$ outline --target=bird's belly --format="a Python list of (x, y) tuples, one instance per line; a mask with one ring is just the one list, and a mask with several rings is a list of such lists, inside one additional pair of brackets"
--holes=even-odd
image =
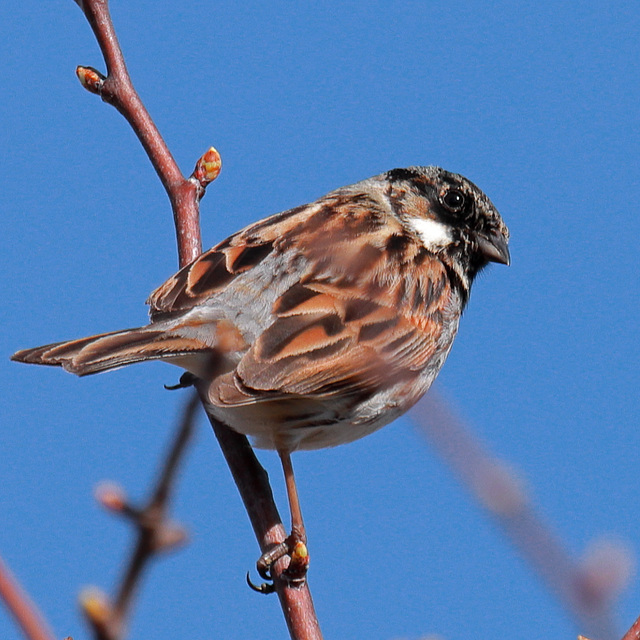
[(352, 398), (320, 397), (299, 397), (291, 396), (271, 401), (263, 401), (237, 406), (209, 405), (207, 409), (214, 417), (236, 431), (250, 437), (257, 448), (293, 451), (326, 448), (348, 443), (370, 434), (393, 421), (413, 406), (427, 390), (435, 377), (436, 372), (424, 372), (410, 385), (404, 384), (382, 390), (366, 399), (358, 401)]
[(343, 415), (336, 411), (333, 403), (314, 402), (307, 398), (298, 400), (290, 399), (258, 403), (239, 407), (227, 408), (212, 406), (208, 408), (213, 416), (236, 431), (250, 437), (254, 446), (259, 448), (292, 451), (303, 449), (317, 449), (331, 447), (347, 443), (365, 436), (383, 426), (396, 417), (395, 413), (377, 416), (374, 420), (359, 421)]

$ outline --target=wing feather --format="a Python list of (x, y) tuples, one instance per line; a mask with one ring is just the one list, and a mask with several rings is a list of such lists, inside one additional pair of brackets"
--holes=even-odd
[[(389, 287), (375, 301), (362, 297), (362, 286), (347, 287), (310, 281), (304, 285), (298, 284), (280, 297), (275, 306), (276, 319), (245, 354), (235, 370), (220, 381), (218, 393), (220, 405), (239, 405), (291, 396), (344, 397), (355, 394), (361, 398), (371, 395), (406, 378), (410, 378), (425, 367), (441, 344), (443, 324), (437, 314), (447, 313), (451, 300), (451, 291), (443, 271), (434, 259), (432, 277), (421, 277), (405, 288), (406, 294), (402, 304), (394, 304), (394, 286)], [(438, 300), (428, 299), (422, 309), (414, 311), (413, 302), (417, 287), (425, 294), (435, 291), (439, 293)], [(290, 304), (293, 298), (299, 300), (297, 307)], [(428, 306), (430, 312), (424, 316), (424, 306)], [(433, 275), (438, 281), (434, 286)]]

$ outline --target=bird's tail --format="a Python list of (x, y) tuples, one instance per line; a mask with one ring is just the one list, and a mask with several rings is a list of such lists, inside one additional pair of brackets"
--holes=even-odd
[(150, 325), (143, 327), (102, 334), (75, 340), (50, 344), (16, 352), (10, 359), (20, 362), (56, 366), (60, 366), (70, 372), (80, 376), (89, 375), (143, 361), (192, 355), (207, 349), (200, 341), (173, 334), (164, 327)]

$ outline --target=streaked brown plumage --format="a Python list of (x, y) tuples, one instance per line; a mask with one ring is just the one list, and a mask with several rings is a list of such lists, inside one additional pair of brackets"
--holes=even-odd
[(374, 431), (407, 410), (427, 391), (449, 352), (474, 276), (490, 261), (509, 263), (507, 228), (489, 199), (467, 179), (432, 166), (394, 170), (328, 194), (315, 202), (280, 213), (252, 225), (226, 239), (167, 280), (149, 298), (151, 323), (144, 327), (21, 351), (12, 357), (23, 362), (56, 365), (78, 375), (87, 375), (145, 360), (162, 359), (192, 371), (213, 415), (234, 429), (252, 437), (257, 446), (277, 449), (283, 456), (298, 448), (319, 448), (348, 442)]

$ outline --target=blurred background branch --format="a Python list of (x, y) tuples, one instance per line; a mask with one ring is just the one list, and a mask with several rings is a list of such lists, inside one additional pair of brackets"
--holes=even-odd
[(524, 478), (511, 464), (490, 454), (474, 432), (456, 413), (451, 405), (435, 387), (420, 402), (411, 412), (411, 416), (421, 432), (470, 493), (502, 530), (508, 539), (516, 548), (576, 621), (578, 628), (594, 639), (614, 640), (620, 636), (615, 619), (614, 611), (617, 599), (628, 584), (634, 569), (634, 560), (631, 550), (620, 542), (603, 540), (590, 545), (588, 554), (581, 559), (575, 558), (534, 506), (533, 499)]

